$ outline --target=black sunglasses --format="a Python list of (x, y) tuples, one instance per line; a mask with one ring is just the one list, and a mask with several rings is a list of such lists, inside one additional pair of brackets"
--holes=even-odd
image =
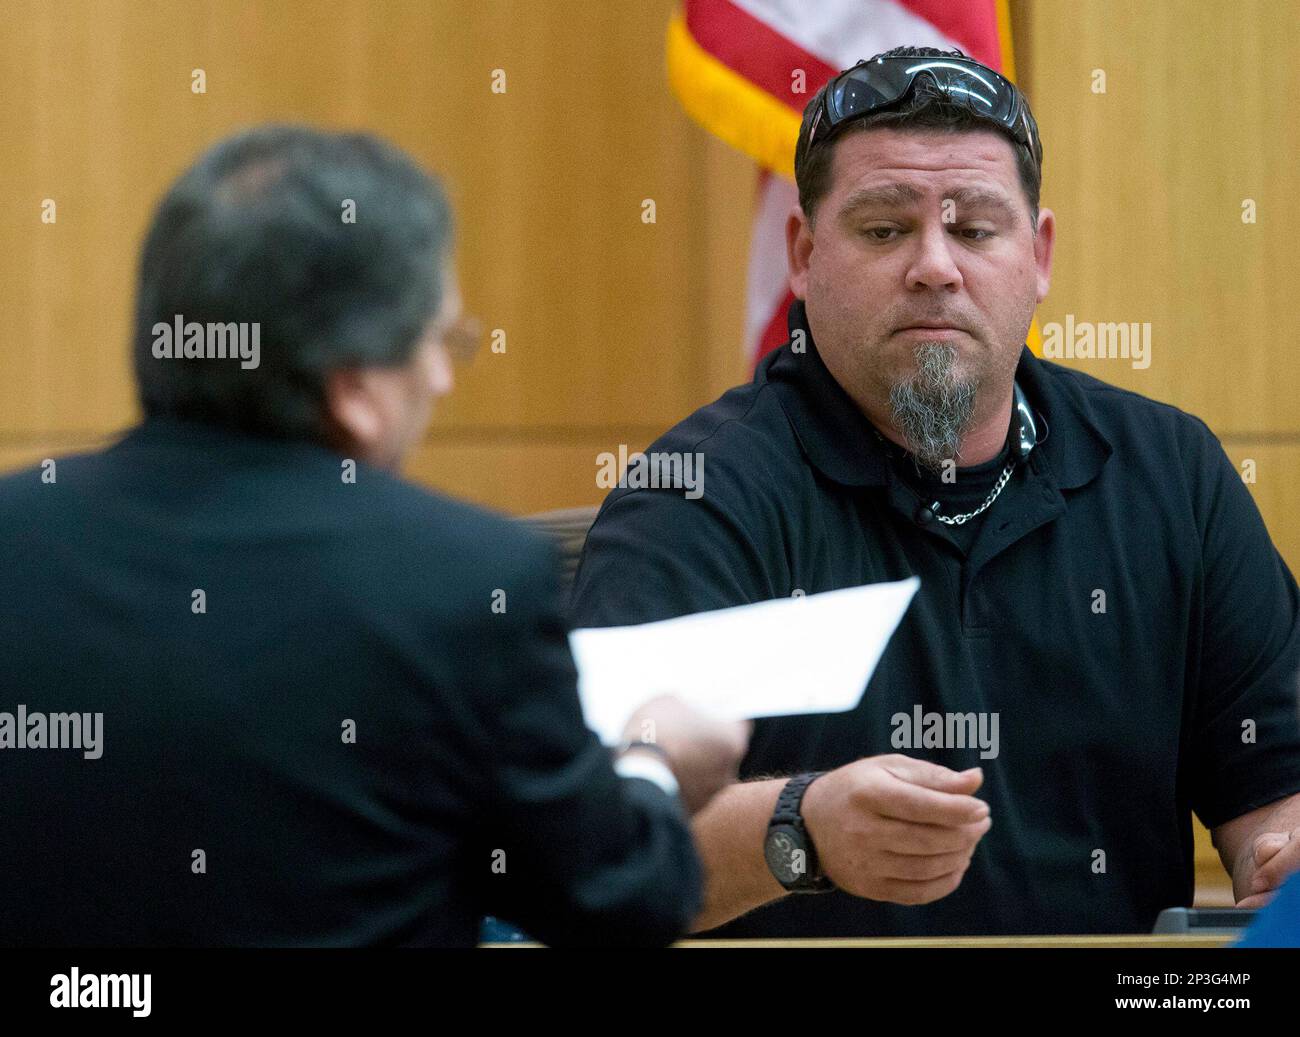
[(973, 59), (955, 56), (896, 56), (864, 60), (835, 77), (826, 88), (809, 133), (809, 148), (830, 138), (848, 122), (890, 108), (908, 95), (918, 75), (927, 74), (951, 103), (964, 106), (980, 118), (1000, 126), (1029, 151), (1041, 169), (1042, 153), (1036, 123), (1022, 94), (1009, 80)]

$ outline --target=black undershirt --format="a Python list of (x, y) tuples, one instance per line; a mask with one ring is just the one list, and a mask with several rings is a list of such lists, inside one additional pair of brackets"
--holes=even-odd
[[(1009, 438), (995, 457), (981, 464), (954, 469), (949, 483), (941, 475), (919, 465), (911, 455), (901, 447), (881, 437), (894, 472), (919, 496), (921, 504), (939, 503), (938, 515), (951, 516), (972, 512), (982, 504), (1000, 477), (1009, 457)], [(936, 521), (928, 527), (957, 546), (963, 555), (969, 555), (983, 520), (998, 507), (996, 500), (987, 510), (958, 526)], [(1009, 487), (1003, 487), (1003, 495), (1009, 491)]]

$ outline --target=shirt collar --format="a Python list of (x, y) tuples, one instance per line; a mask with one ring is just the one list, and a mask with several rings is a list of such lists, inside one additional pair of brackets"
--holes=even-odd
[[(792, 341), (797, 331), (802, 332), (802, 352), (795, 351), (790, 340), (760, 363), (755, 378), (772, 386), (807, 458), (827, 477), (846, 486), (883, 486), (889, 482), (887, 462), (873, 426), (831, 374), (820, 357), (807, 324), (803, 301), (794, 299), (789, 308), (788, 329)], [(1086, 484), (1098, 474), (1114, 449), (1101, 430), (1083, 391), (1061, 366), (1036, 358), (1026, 345), (1021, 352), (1015, 376), (1034, 410), (1045, 420), (1035, 450), (1060, 489), (1072, 489)]]

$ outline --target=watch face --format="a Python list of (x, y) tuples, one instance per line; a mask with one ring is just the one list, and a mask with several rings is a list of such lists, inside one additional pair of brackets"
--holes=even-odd
[(787, 886), (806, 880), (808, 873), (808, 852), (800, 835), (792, 826), (778, 825), (769, 830), (765, 843), (765, 856), (770, 870), (782, 885)]

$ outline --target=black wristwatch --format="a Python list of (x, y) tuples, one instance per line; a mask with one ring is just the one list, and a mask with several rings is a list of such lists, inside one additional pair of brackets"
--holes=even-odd
[(788, 781), (780, 794), (766, 834), (764, 849), (766, 861), (770, 871), (786, 890), (792, 893), (815, 893), (828, 891), (835, 888), (830, 879), (822, 872), (812, 840), (807, 831), (801, 812), (801, 804), (807, 787), (825, 772), (812, 772), (795, 776)]

